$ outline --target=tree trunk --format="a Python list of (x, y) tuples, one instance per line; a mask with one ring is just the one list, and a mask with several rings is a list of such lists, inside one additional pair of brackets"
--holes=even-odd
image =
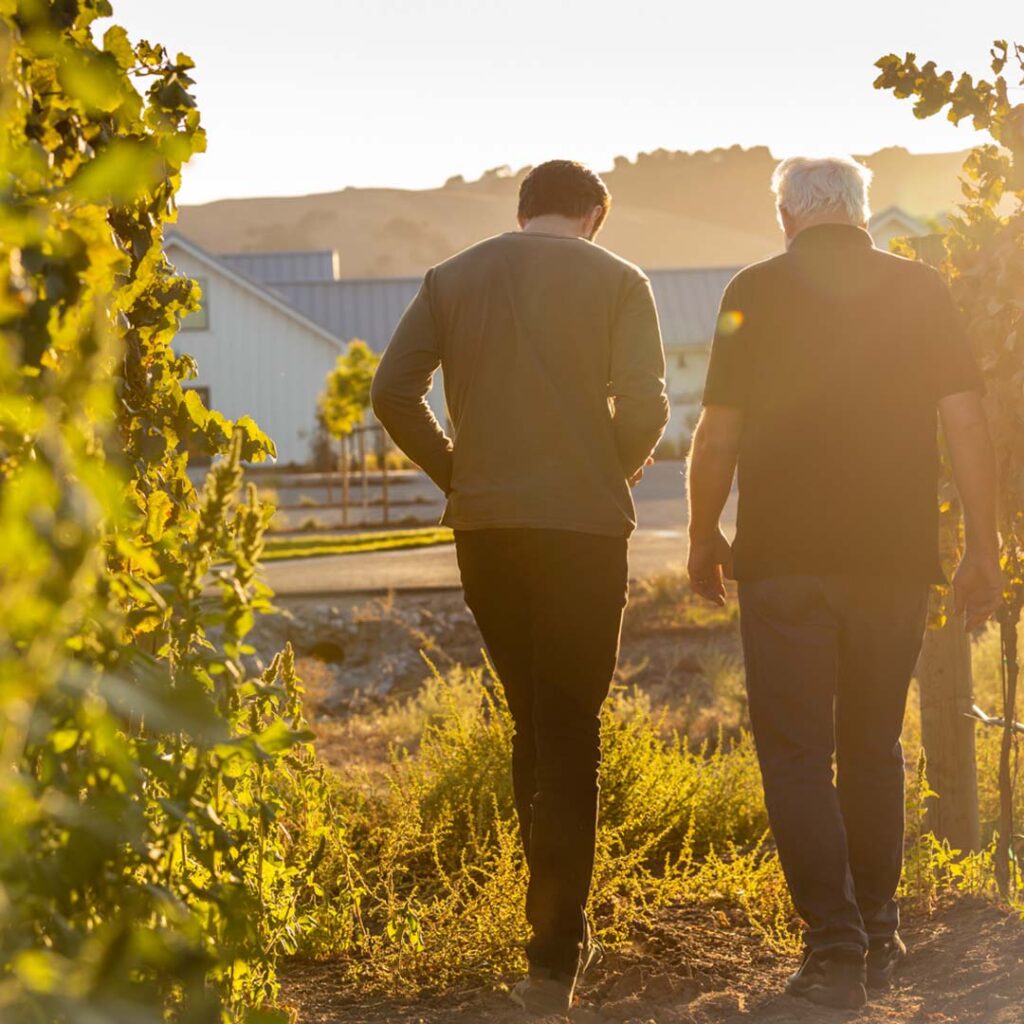
[(980, 839), (974, 723), (967, 715), (973, 706), (970, 640), (961, 622), (951, 618), (941, 628), (927, 630), (919, 664), (918, 676), (920, 692), (922, 745), (926, 753), (928, 781), (939, 796), (928, 808), (926, 825), (940, 839), (947, 840), (953, 848), (966, 852), (980, 849)]

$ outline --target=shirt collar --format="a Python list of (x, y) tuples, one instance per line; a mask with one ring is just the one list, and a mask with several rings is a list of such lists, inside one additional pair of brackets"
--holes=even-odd
[(859, 226), (836, 223), (816, 225), (803, 229), (789, 243), (790, 250), (826, 246), (873, 247), (873, 242), (869, 233)]

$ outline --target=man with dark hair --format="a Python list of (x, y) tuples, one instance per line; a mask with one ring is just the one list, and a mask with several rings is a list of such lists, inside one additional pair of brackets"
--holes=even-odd
[[(954, 580), (956, 603), (967, 628), (979, 627), (1000, 604), (1002, 588), (996, 527), (996, 468), (980, 393), (981, 381), (946, 285), (933, 268), (875, 249), (867, 231), (869, 170), (852, 160), (792, 158), (779, 165), (774, 183), (787, 252), (741, 271), (725, 292), (689, 465), (691, 582), (698, 594), (723, 605), (725, 574), (737, 580), (750, 715), (773, 835), (794, 903), (806, 925), (804, 959), (786, 987), (789, 993), (829, 1007), (858, 1009), (870, 990), (887, 987), (905, 954), (896, 900), (904, 838), (904, 766), (900, 738), (907, 693), (925, 628), (930, 584), (944, 582), (938, 551), (938, 419), (942, 425), (965, 518), (966, 547)], [(737, 534), (732, 549), (718, 526), (738, 463), (739, 480)]]
[(550, 214), (566, 217), (583, 219), (592, 214), (594, 218), (586, 237), (592, 240), (602, 226), (610, 208), (611, 198), (606, 186), (597, 174), (580, 164), (572, 161), (557, 160), (548, 162), (531, 171), (522, 182), (519, 195), (518, 220), (523, 225)]
[[(518, 230), (483, 241), (430, 270), (382, 358), (372, 389), (373, 409), (394, 440), (448, 495), (443, 522), (453, 527), (464, 590), (502, 684), (515, 725), (512, 768), (516, 809), (530, 873), (526, 912), (533, 934), (527, 948), (530, 973), (513, 991), (513, 999), (533, 1013), (565, 1012), (592, 952), (585, 912), (593, 865), (598, 792), (599, 714), (615, 669), (627, 583), (627, 540), (636, 523), (629, 485), (637, 480), (668, 422), (664, 358), (651, 286), (641, 271), (592, 242), (609, 209), (609, 195), (600, 177), (575, 162), (554, 161), (535, 168), (521, 184)], [(442, 368), (452, 432), (447, 436), (426, 401), (437, 368)]]

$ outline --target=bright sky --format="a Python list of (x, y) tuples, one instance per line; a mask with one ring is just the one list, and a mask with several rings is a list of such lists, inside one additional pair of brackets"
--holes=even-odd
[(116, 18), (132, 34), (189, 54), (197, 61), (197, 91), (210, 149), (186, 169), (181, 200), (190, 204), (219, 198), (335, 191), (349, 185), (430, 188), (459, 173), (470, 179), (504, 163), (517, 167), (558, 156), (573, 157), (607, 170), (615, 156), (660, 148), (691, 150), (767, 144), (777, 156), (822, 151), (869, 152), (895, 143), (917, 152), (959, 150), (974, 141), (966, 124), (957, 130), (940, 118), (917, 122), (908, 103), (872, 90), (874, 60), (886, 53), (910, 50), (944, 68), (985, 72), (991, 40), (1021, 33), (1020, 0), (990, 0), (971, 6), (960, 0), (779, 0), (619, 0), (246, 0), (114, 0)]

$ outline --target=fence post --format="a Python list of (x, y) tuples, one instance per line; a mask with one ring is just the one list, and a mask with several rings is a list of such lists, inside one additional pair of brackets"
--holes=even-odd
[(349, 435), (342, 436), (342, 457), (341, 461), (342, 479), (342, 522), (344, 526), (348, 526), (349, 521), (351, 456)]
[(369, 505), (368, 482), (367, 451), (365, 431), (365, 427), (361, 426), (356, 428), (358, 439), (358, 448), (360, 464), (362, 508), (362, 514), (363, 518), (361, 526), (367, 526)]
[(980, 849), (980, 839), (974, 721), (967, 717), (973, 705), (970, 639), (961, 622), (950, 616), (942, 627), (927, 630), (918, 667), (921, 716), (921, 739), (926, 755), (929, 784), (940, 796), (930, 801), (925, 824), (940, 839), (948, 840), (951, 847), (966, 852)]
[(379, 448), (379, 456), (382, 491), (382, 525), (388, 526), (390, 521), (389, 490), (388, 452), (388, 434), (380, 427), (379, 432), (380, 443)]

